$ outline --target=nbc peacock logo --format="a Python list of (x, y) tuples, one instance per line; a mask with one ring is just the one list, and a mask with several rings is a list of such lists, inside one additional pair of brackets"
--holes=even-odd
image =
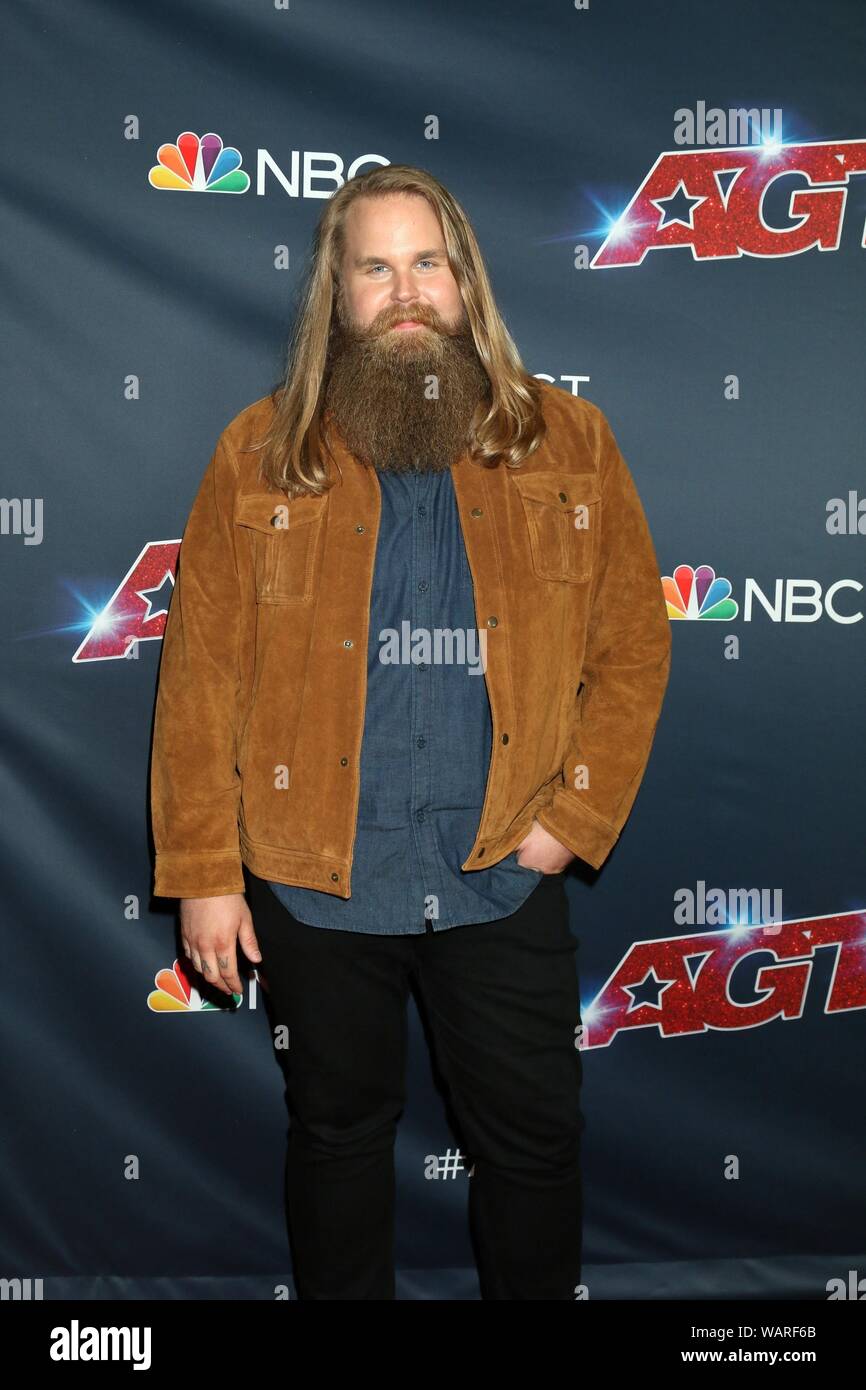
[(669, 619), (704, 620), (728, 621), (738, 615), (739, 604), (730, 597), (732, 586), (727, 578), (717, 577), (713, 568), (708, 565), (700, 565), (696, 569), (684, 564), (675, 568), (673, 576), (662, 576), (662, 584)]
[(157, 152), (158, 163), (149, 170), (148, 181), (153, 187), (162, 190), (242, 194), (250, 187), (250, 176), (241, 168), (242, 156), (236, 148), (223, 145), (222, 137), (212, 132), (201, 137), (187, 130), (179, 135), (175, 144), (166, 143), (160, 146)]
[[(155, 988), (148, 996), (147, 1003), (150, 1010), (159, 1013), (183, 1013), (211, 1011), (224, 1013), (231, 1005), (220, 1006), (203, 999), (199, 991), (192, 983), (183, 963), (176, 959), (172, 968), (164, 968), (155, 975)], [(242, 996), (233, 993), (232, 997), (235, 1007), (240, 1003)]]

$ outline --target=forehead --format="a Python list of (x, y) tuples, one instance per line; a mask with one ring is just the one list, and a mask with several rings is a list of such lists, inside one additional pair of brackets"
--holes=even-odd
[(351, 256), (373, 254), (387, 250), (411, 252), (443, 244), (442, 232), (436, 212), (425, 197), (415, 194), (394, 194), (379, 198), (360, 197), (347, 210), (344, 226), (346, 252)]

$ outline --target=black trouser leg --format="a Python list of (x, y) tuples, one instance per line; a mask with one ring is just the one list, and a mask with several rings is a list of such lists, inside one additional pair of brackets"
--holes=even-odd
[(470, 1181), (470, 1213), (477, 1249), (483, 1298), (573, 1300), (581, 1271), (582, 1191), (580, 1169), (580, 1140), (584, 1121), (578, 1104), (583, 1070), (574, 1037), (581, 1013), (573, 936), (569, 928), (567, 897), (561, 875), (545, 876), (517, 913), (499, 921), (442, 931), (423, 940), (420, 979), (438, 1058), (475, 1169)]
[(394, 1299), (394, 1145), (397, 1121), (405, 1103), (408, 978), (413, 962), (412, 938), (340, 931), (303, 924), (292, 916), (263, 881), (250, 874), (249, 899), (275, 1026), (284, 1025), (290, 1030), (285, 1060), (290, 1116), (287, 1195), (295, 1280), (300, 1299)]

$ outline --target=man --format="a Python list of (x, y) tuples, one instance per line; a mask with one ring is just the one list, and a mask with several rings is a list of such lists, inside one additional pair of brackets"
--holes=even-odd
[(183, 946), (203, 978), (226, 993), (242, 992), (236, 947), (263, 966), (275, 1022), (288, 1028), (287, 1076), (291, 1119), (287, 1190), (296, 1285), (302, 1299), (393, 1299), (394, 1137), (404, 1098), (407, 993), (417, 980), (468, 1159), (470, 1211), (484, 1298), (572, 1299), (581, 1273), (579, 998), (563, 871), (576, 855), (599, 868), (618, 837), (645, 771), (668, 678), (671, 640), (653, 544), (634, 484), (602, 411), (528, 375), (498, 313), (473, 230), (455, 199), (425, 170), (389, 165), (348, 181), (325, 208), (283, 388), (242, 411), (222, 434), (187, 523), (165, 636), (155, 723), (152, 786), (157, 895), (180, 897)]

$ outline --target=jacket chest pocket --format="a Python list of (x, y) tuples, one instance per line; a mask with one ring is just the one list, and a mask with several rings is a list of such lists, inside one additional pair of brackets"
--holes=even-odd
[(541, 579), (579, 584), (589, 580), (597, 560), (600, 541), (601, 501), (598, 476), (594, 473), (570, 474), (563, 472), (544, 471), (524, 474), (515, 471), (509, 475), (519, 493), (528, 534), (534, 573)]
[(327, 493), (320, 496), (309, 495), (289, 500), (277, 494), (254, 493), (237, 498), (234, 524), (248, 531), (251, 538), (257, 601), (261, 603), (281, 603), (306, 602), (311, 596), (316, 547), (328, 501)]

